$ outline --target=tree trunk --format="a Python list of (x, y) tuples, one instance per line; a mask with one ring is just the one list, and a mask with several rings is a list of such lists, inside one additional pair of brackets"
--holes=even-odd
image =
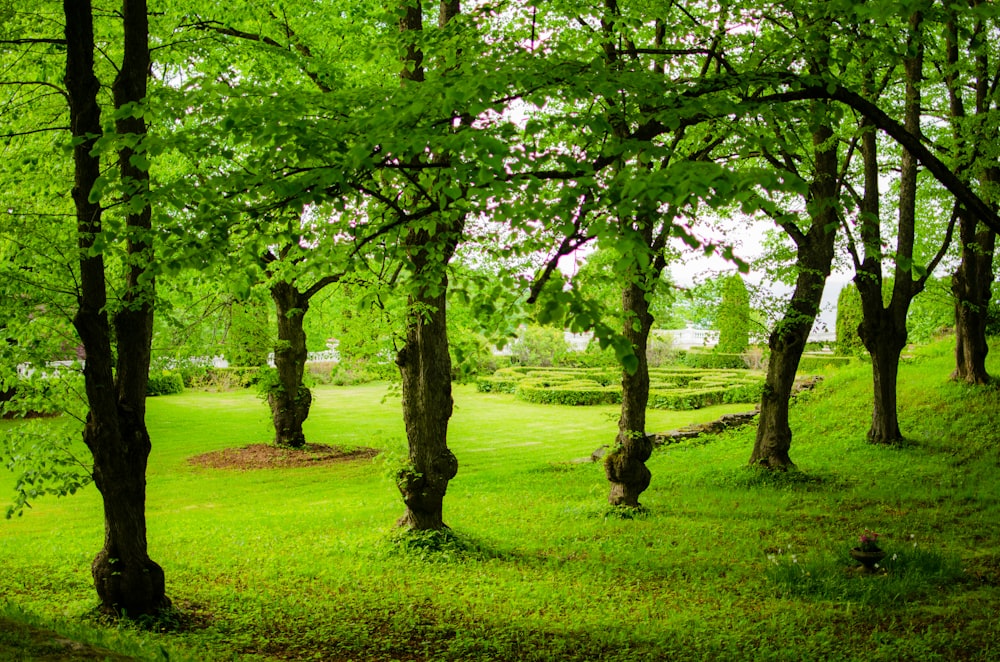
[[(100, 109), (97, 100), (99, 83), (94, 73), (94, 43), (92, 6), (89, 0), (64, 0), (65, 32), (67, 49), (65, 82), (70, 106), (71, 132), (79, 141), (74, 147), (74, 185), (72, 194), (76, 210), (80, 255), (80, 290), (74, 323), (86, 351), (84, 375), (89, 408), (83, 438), (94, 458), (94, 479), (104, 501), (105, 543), (91, 568), (103, 612), (132, 616), (154, 613), (169, 606), (162, 569), (147, 556), (145, 514), (145, 470), (151, 446), (144, 419), (152, 327), (153, 280), (145, 270), (153, 257), (148, 242), (151, 216), (148, 204), (132, 205), (126, 216), (128, 265), (121, 311), (116, 314), (114, 324), (118, 341), (116, 371), (107, 306), (107, 284), (103, 256), (94, 250), (95, 237), (102, 229), (102, 207), (89, 197), (100, 173), (100, 158), (92, 152), (101, 130)], [(112, 88), (117, 109), (145, 98), (145, 82), (149, 66), (147, 17), (145, 0), (125, 0), (123, 9), (124, 41), (123, 64)], [(144, 196), (148, 188), (148, 173), (131, 164), (132, 148), (123, 148), (118, 157), (123, 184), (137, 196)], [(116, 120), (117, 132), (144, 136), (145, 124), (141, 117), (125, 116)]]
[(759, 419), (755, 442), (749, 465), (784, 471), (796, 468), (789, 455), (792, 437), (789, 421), (789, 404), (798, 366), (818, 311), (826, 278), (832, 265), (834, 231), (830, 231), (817, 254), (805, 254), (800, 247), (797, 265), (800, 274), (787, 312), (769, 336), (770, 357), (760, 407)]
[[(864, 262), (855, 280), (862, 299), (863, 319), (858, 332), (872, 358), (874, 397), (871, 426), (867, 436), (870, 443), (897, 444), (903, 439), (898, 422), (896, 390), (900, 355), (907, 342), (906, 316), (913, 298), (923, 287), (922, 283), (914, 280), (912, 270), (916, 229), (916, 205), (918, 162), (914, 155), (904, 147), (900, 163), (899, 206), (896, 234), (895, 265), (892, 296), (887, 306), (883, 304), (882, 256), (884, 251), (877, 226), (879, 218), (877, 146), (872, 135), (865, 135), (862, 140), (865, 174), (865, 193), (862, 203), (862, 215), (868, 225), (864, 232), (866, 253)], [(907, 130), (917, 135), (920, 129), (921, 100), (920, 85), (922, 78), (923, 48), (918, 38), (922, 28), (922, 15), (916, 11), (910, 18), (910, 43), (913, 55), (904, 59), (906, 79), (904, 124)]]
[[(989, 350), (986, 338), (987, 312), (990, 303), (996, 233), (980, 225), (977, 216), (961, 208), (959, 218), (961, 262), (953, 276), (952, 291), (955, 299), (956, 366), (951, 378), (971, 384), (985, 385), (991, 381), (984, 364)], [(982, 146), (991, 143), (991, 137), (983, 132), (986, 123), (967, 121), (965, 94), (970, 85), (974, 90), (975, 115), (978, 120), (993, 111), (991, 90), (995, 87), (989, 53), (981, 47), (977, 54), (972, 47), (965, 53), (974, 61), (970, 78), (963, 74), (969, 67), (961, 61), (960, 23), (965, 22), (961, 6), (951, 6), (945, 28), (947, 69), (944, 77), (947, 85), (955, 145), (954, 150), (959, 164), (958, 171), (968, 184), (973, 172), (985, 191), (994, 190), (1000, 182), (1000, 167), (992, 166), (979, 170), (978, 161), (983, 160)], [(973, 47), (980, 41), (985, 28), (982, 17), (972, 20), (969, 46)]]
[[(443, 501), (449, 481), (457, 474), (458, 461), (447, 445), (447, 428), (453, 409), (451, 383), (451, 362), (448, 344), (446, 302), (448, 286), (447, 265), (454, 253), (464, 227), (465, 215), (447, 209), (449, 203), (445, 199), (436, 212), (437, 225), (433, 230), (410, 228), (404, 240), (412, 271), (412, 289), (408, 301), (408, 315), (405, 341), (395, 360), (401, 372), (403, 413), (409, 449), (408, 466), (398, 472), (396, 481), (407, 509), (396, 525), (413, 530), (438, 530), (446, 528), (443, 518)], [(404, 86), (418, 84), (424, 80), (423, 52), (411, 42), (404, 55), (400, 81)], [(403, 32), (423, 30), (421, 3), (407, 1), (403, 3), (400, 28)], [(458, 0), (441, 0), (438, 26), (444, 28), (460, 11)], [(448, 164), (448, 155), (434, 155), (431, 159), (440, 164)]]
[(309, 306), (309, 300), (291, 283), (280, 281), (271, 286), (270, 291), (276, 308), (278, 329), (278, 343), (275, 349), (275, 364), (279, 383), (268, 392), (268, 403), (270, 407), (275, 431), (275, 445), (295, 448), (302, 447), (305, 443), (303, 424), (309, 413), (312, 400), (311, 392), (303, 383), (307, 353), (306, 336), (303, 326), (304, 318)]
[(872, 357), (874, 398), (871, 427), (868, 433), (868, 441), (877, 444), (897, 444), (903, 439), (898, 423), (897, 404), (897, 379), (900, 354), (906, 343), (905, 329), (901, 335), (893, 329), (887, 328), (865, 339)]
[(788, 410), (796, 372), (810, 332), (819, 311), (824, 287), (832, 266), (838, 216), (837, 189), (837, 168), (838, 162), (836, 145), (830, 144), (833, 133), (831, 128), (823, 126), (814, 133), (815, 169), (807, 200), (811, 222), (805, 235), (794, 225), (786, 228), (797, 245), (796, 269), (798, 274), (794, 291), (782, 320), (777, 323), (769, 338), (770, 358), (762, 397), (756, 438), (749, 464), (774, 470), (787, 470), (796, 468), (789, 455), (792, 438)]
[(646, 292), (639, 282), (630, 282), (624, 287), (622, 299), (625, 316), (624, 334), (631, 344), (638, 360), (638, 365), (634, 373), (622, 370), (622, 400), (618, 434), (615, 447), (605, 458), (605, 474), (611, 484), (608, 500), (611, 505), (639, 508), (638, 496), (650, 485), (651, 473), (645, 464), (652, 452), (652, 443), (646, 432), (646, 412), (649, 390), (649, 377), (647, 355), (648, 338), (652, 322)]
[(963, 212), (960, 218), (961, 262), (953, 276), (952, 289), (955, 299), (956, 367), (951, 378), (971, 384), (985, 385), (991, 381), (985, 363), (989, 349), (986, 337), (987, 313), (991, 297), (991, 287), (993, 280), (993, 255), (995, 248), (996, 234), (984, 227), (977, 232), (978, 221), (973, 215)]
[[(449, 481), (457, 474), (458, 461), (447, 445), (447, 429), (453, 406), (451, 386), (451, 368), (446, 325), (446, 302), (447, 278), (443, 271), (445, 265), (438, 265), (440, 278), (437, 282), (421, 282), (416, 285), (418, 292), (410, 297), (406, 340), (396, 359), (402, 378), (403, 413), (409, 448), (409, 466), (399, 472), (396, 480), (407, 510), (398, 522), (399, 526), (419, 530), (436, 530), (445, 528), (443, 517), (443, 501)], [(428, 278), (425, 260), (419, 258), (415, 278)], [(419, 232), (427, 240), (426, 232)]]

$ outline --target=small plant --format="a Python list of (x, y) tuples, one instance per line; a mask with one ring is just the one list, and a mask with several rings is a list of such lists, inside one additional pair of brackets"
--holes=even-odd
[(880, 534), (866, 528), (859, 538), (859, 543), (858, 550), (865, 552), (876, 552), (881, 550), (877, 543)]

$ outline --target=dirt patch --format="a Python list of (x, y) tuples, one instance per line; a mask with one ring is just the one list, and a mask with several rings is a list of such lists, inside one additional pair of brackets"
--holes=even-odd
[(382, 451), (366, 447), (357, 447), (347, 448), (322, 444), (307, 444), (300, 448), (293, 449), (266, 444), (253, 444), (238, 448), (230, 448), (190, 457), (188, 461), (192, 465), (216, 469), (229, 469), (243, 471), (258, 469), (308, 467), (373, 458)]

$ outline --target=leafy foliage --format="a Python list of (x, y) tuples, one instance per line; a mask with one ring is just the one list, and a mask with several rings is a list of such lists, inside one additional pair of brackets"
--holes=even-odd
[(0, 429), (0, 456), (6, 469), (14, 474), (14, 497), (5, 514), (8, 519), (15, 515), (22, 516), (25, 508), (31, 508), (31, 503), (44, 496), (49, 495), (61, 497), (71, 495), (92, 482), (93, 478), (90, 472), (77, 456), (74, 444), (79, 435), (79, 426), (76, 422), (32, 420)]

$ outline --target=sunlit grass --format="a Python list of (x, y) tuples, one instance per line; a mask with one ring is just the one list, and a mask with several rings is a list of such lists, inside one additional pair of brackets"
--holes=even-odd
[[(901, 377), (902, 426), (911, 443), (897, 449), (865, 444), (871, 381), (865, 365), (832, 371), (820, 387), (793, 406), (793, 458), (801, 471), (776, 477), (746, 469), (754, 434), (752, 428), (660, 448), (648, 462), (654, 481), (641, 500), (647, 511), (632, 519), (619, 517), (606, 506), (607, 484), (600, 464), (576, 462), (615, 438), (617, 407), (563, 407), (526, 404), (509, 395), (478, 394), (470, 387), (458, 387), (449, 441), (461, 465), (445, 500), (445, 517), (454, 534), (440, 539), (397, 538), (391, 526), (403, 510), (386, 461), (379, 459), (308, 468), (252, 471), (210, 470), (187, 463), (194, 454), (271, 439), (266, 407), (251, 393), (188, 393), (149, 400), (149, 421), (154, 443), (148, 482), (150, 555), (166, 569), (169, 595), (196, 622), (171, 633), (135, 634), (155, 650), (161, 645), (196, 659), (745, 659), (749, 650), (755, 659), (990, 659), (996, 655), (1000, 598), (997, 412), (1000, 398), (995, 390), (973, 390), (948, 382), (950, 354), (937, 349), (905, 365)], [(33, 614), (74, 623), (95, 605), (88, 564), (101, 545), (101, 503), (92, 487), (69, 499), (42, 499), (21, 518), (0, 524), (0, 595)], [(405, 451), (398, 397), (377, 385), (320, 388), (305, 431), (312, 442)], [(899, 556), (874, 577), (855, 573), (845, 553), (865, 527), (880, 532), (885, 548)], [(665, 431), (749, 407), (736, 405), (689, 412), (650, 411), (649, 432)], [(906, 557), (915, 542), (923, 557)]]

